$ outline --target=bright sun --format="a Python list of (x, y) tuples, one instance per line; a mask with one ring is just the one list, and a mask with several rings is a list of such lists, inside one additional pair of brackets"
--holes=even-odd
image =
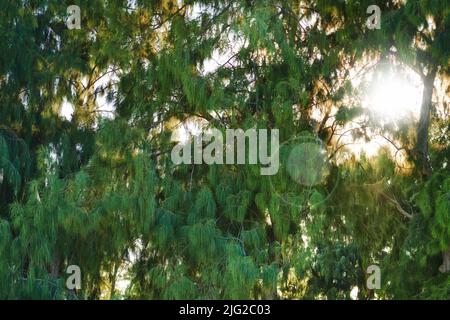
[(389, 73), (387, 74), (379, 74), (372, 78), (372, 85), (366, 98), (365, 105), (378, 115), (386, 120), (396, 120), (412, 114), (415, 118), (419, 114), (423, 89), (420, 80), (416, 75), (412, 73), (400, 75)]
[[(361, 89), (362, 107), (370, 110), (372, 114), (384, 123), (402, 121), (414, 122), (418, 120), (420, 114), (423, 86), (421, 79), (416, 73), (406, 68), (390, 65), (378, 70), (367, 73), (361, 83), (354, 82)], [(368, 156), (373, 156), (377, 154), (380, 147), (385, 146), (390, 144), (380, 135), (373, 135), (370, 141), (364, 141), (354, 140), (350, 132), (341, 139), (344, 143), (348, 143), (348, 147), (352, 152), (352, 154), (360, 154), (363, 152)], [(344, 129), (348, 131), (353, 127), (351, 123)]]

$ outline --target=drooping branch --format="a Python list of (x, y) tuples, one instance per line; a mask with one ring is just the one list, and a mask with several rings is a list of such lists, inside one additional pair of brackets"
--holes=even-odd
[(398, 201), (390, 197), (385, 193), (381, 191), (380, 190), (380, 194), (392, 204), (396, 207), (396, 208), (401, 214), (409, 219), (413, 219), (413, 215), (404, 210), (400, 204), (399, 205)]

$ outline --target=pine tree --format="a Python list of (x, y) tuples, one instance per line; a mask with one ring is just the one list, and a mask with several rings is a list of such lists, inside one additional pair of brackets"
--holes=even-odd
[[(358, 298), (449, 298), (449, 191), (449, 105), (437, 106), (433, 87), (447, 83), (449, 71), (448, 27), (450, 22), (449, 7), (445, 1), (382, 1), (382, 30), (369, 30), (365, 27), (366, 9), (374, 1), (216, 1), (206, 0), (184, 1), (74, 1), (81, 7), (81, 29), (68, 29), (65, 24), (67, 1), (40, 0), (32, 1), (4, 1), (0, 6), (0, 161), (0, 298), (81, 299), (119, 298), (172, 299), (266, 299), (301, 298), (350, 299), (353, 287), (359, 287)], [(280, 170), (275, 176), (261, 176), (259, 164), (174, 165), (169, 155), (175, 143), (170, 139), (179, 122), (219, 129), (280, 129)], [(425, 88), (420, 119), (417, 124), (402, 123), (399, 127), (379, 123), (363, 110), (352, 83), (352, 72), (366, 62), (382, 59), (405, 65), (421, 75)], [(406, 154), (409, 171), (401, 167), (387, 147), (374, 157), (347, 157), (339, 134), (361, 117), (365, 122), (353, 135), (369, 139), (381, 133)], [(318, 177), (315, 171), (296, 172), (298, 178), (321, 183), (304, 185), (293, 182), (288, 162), (299, 141), (316, 150), (327, 150), (327, 173)], [(367, 266), (378, 263), (383, 271), (383, 287), (375, 292), (366, 288)], [(67, 266), (78, 265), (82, 273), (82, 289), (68, 290), (65, 283)], [(119, 291), (118, 282), (124, 277), (131, 280), (125, 292)], [(318, 165), (318, 158), (305, 158), (305, 167)], [(64, 103), (73, 106), (71, 117), (62, 113)]]

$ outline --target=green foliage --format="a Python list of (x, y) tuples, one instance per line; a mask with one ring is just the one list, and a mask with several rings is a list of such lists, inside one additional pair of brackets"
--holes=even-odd
[[(449, 112), (432, 116), (430, 128), (430, 155), (435, 171), (425, 180), (414, 170), (399, 166), (397, 155), (383, 149), (374, 157), (346, 155), (338, 136), (346, 126), (366, 116), (354, 95), (351, 79), (353, 67), (387, 54), (386, 48), (395, 47), (397, 59), (416, 68), (436, 67), (442, 80), (449, 76), (448, 30), (450, 17), (445, 1), (383, 1), (380, 5), (383, 14), (382, 31), (369, 31), (364, 27), (366, 7), (374, 1), (207, 1), (132, 1), (76, 1), (82, 12), (81, 30), (68, 30), (64, 22), (68, 1), (40, 0), (32, 1), (3, 1), (0, 5), (0, 271), (0, 298), (69, 299), (129, 298), (162, 299), (350, 299), (353, 288), (358, 287), (358, 298), (420, 298), (449, 299), (449, 275), (439, 273), (440, 254), (450, 248)], [(173, 165), (169, 154), (175, 144), (170, 138), (178, 123), (190, 122), (219, 129), (275, 128), (280, 130), (280, 170), (276, 176), (260, 176), (260, 165)], [(300, 185), (291, 178), (286, 163), (297, 136), (320, 140), (330, 156), (329, 170), (316, 186)], [(355, 130), (352, 135), (370, 139), (381, 133), (392, 138), (407, 154), (404, 164), (414, 166), (412, 127), (376, 123), (376, 128)], [(79, 265), (82, 273), (82, 289), (69, 291), (64, 284), (68, 265)], [(382, 290), (366, 290), (367, 266), (378, 263), (382, 270)], [(71, 117), (61, 111), (66, 102), (74, 108)], [(303, 173), (309, 182), (316, 179), (314, 169)], [(127, 288), (118, 288), (119, 280), (130, 279)], [(226, 60), (212, 68), (217, 55)], [(436, 29), (430, 32), (429, 17), (433, 17)], [(317, 165), (315, 157), (307, 165)]]

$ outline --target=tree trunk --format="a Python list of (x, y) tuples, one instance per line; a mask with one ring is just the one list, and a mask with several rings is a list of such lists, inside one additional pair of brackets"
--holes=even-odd
[(58, 278), (60, 274), (60, 257), (58, 252), (57, 251), (50, 265), (50, 273), (53, 279), (54, 278)]
[(417, 134), (417, 142), (416, 146), (417, 156), (417, 161), (418, 169), (421, 170), (421, 176), (425, 179), (431, 176), (432, 168), (430, 160), (428, 147), (429, 135), (429, 128), (431, 115), (432, 99), (434, 84), (436, 74), (436, 70), (437, 69), (433, 68), (430, 73), (424, 79), (424, 88), (423, 92), (421, 108), (420, 117)]
[(439, 267), (439, 271), (443, 273), (450, 272), (450, 247), (448, 250), (442, 253), (443, 258), (443, 262), (441, 266)]
[(114, 297), (116, 288), (116, 284), (117, 276), (119, 268), (119, 263), (115, 263), (114, 266), (114, 270), (112, 275), (110, 275), (111, 286), (110, 295), (109, 299), (112, 300)]
[[(417, 153), (417, 164), (420, 171), (421, 169), (421, 177), (425, 180), (431, 176), (432, 172), (432, 166), (430, 161), (428, 144), (429, 138), (429, 129), (431, 114), (433, 89), (437, 70), (433, 67), (429, 74), (424, 79), (424, 88), (418, 129), (416, 149)], [(448, 250), (442, 253), (443, 262), (438, 271), (445, 273), (450, 271), (450, 247)]]

